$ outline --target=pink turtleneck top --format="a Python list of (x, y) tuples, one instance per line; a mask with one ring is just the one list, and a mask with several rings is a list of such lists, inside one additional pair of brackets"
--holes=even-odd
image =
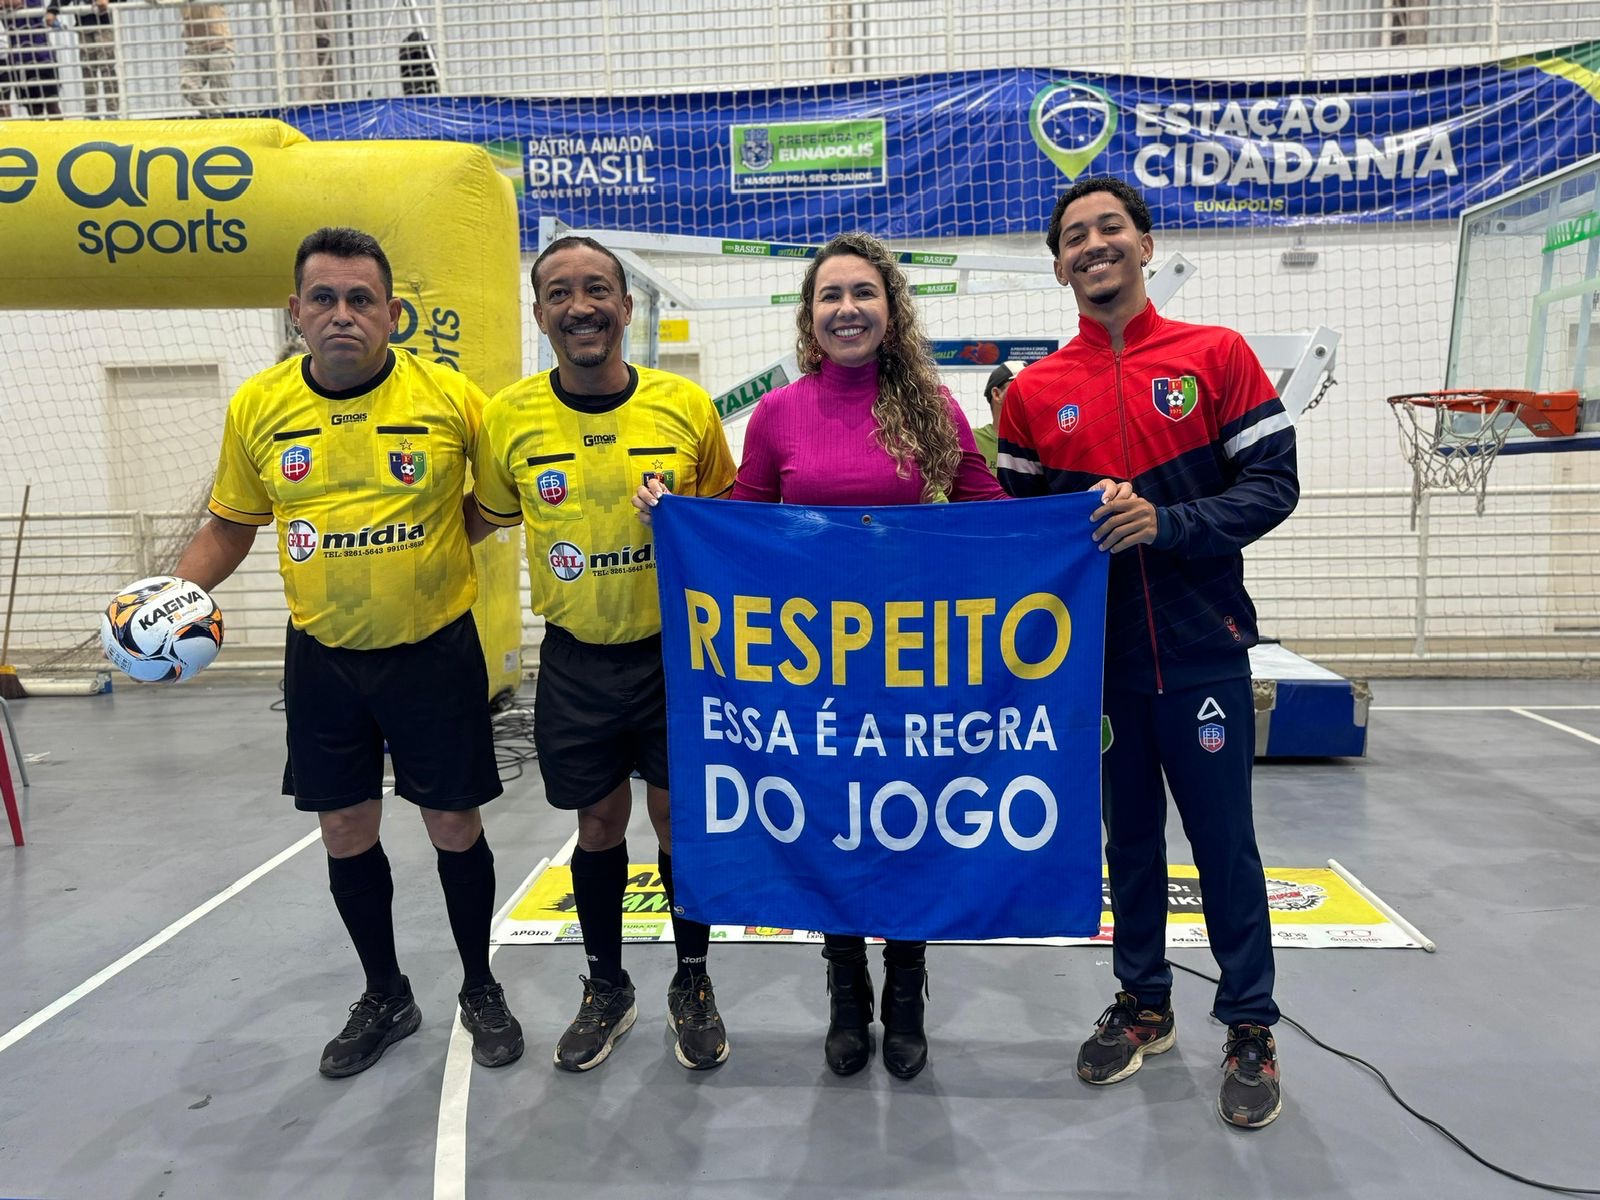
[[(731, 494), (732, 499), (818, 506), (863, 504), (878, 505), (916, 504), (922, 501), (923, 476), (913, 463), (904, 479), (897, 475), (896, 464), (874, 439), (877, 429), (871, 410), (877, 396), (877, 362), (846, 368), (824, 358), (819, 374), (809, 375), (763, 396), (751, 417), (738, 476)], [(948, 391), (944, 391), (963, 456), (949, 492), (952, 502), (1007, 498), (977, 450), (968, 420)]]

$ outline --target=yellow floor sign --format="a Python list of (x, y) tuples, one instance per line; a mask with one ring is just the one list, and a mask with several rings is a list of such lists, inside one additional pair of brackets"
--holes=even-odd
[[(1277, 948), (1420, 948), (1420, 943), (1361, 896), (1343, 877), (1329, 868), (1268, 868), (1265, 873), (1273, 942)], [(550, 866), (534, 882), (493, 934), (497, 945), (580, 943), (582, 930), (577, 920), (569, 866)], [(671, 942), (673, 931), (655, 864), (633, 864), (624, 899), (624, 939), (631, 942)], [(1190, 865), (1169, 866), (1167, 947), (1209, 947), (1197, 870)], [(776, 927), (718, 925), (711, 929), (714, 942), (821, 942), (821, 933)], [(1107, 897), (1099, 934), (1091, 938), (1004, 939), (1002, 944), (1081, 945), (1111, 942), (1112, 920)]]

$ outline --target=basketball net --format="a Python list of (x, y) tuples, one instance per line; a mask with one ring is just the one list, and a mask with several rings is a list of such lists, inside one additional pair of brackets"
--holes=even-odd
[(1520, 411), (1525, 393), (1509, 390), (1467, 390), (1397, 395), (1387, 399), (1400, 427), (1403, 454), (1412, 469), (1411, 526), (1414, 530), (1424, 490), (1454, 490), (1465, 495), (1476, 491), (1476, 514), (1483, 516), (1489, 471)]

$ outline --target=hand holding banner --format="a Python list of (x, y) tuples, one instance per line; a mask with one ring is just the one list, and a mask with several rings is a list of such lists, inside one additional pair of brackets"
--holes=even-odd
[(1011, 503), (822, 509), (665, 497), (654, 517), (668, 697), (676, 900), (688, 916), (710, 923), (766, 924), (907, 939), (1088, 936), (1100, 923), (1100, 706), (1107, 557), (1094, 549), (1088, 517), (1101, 497), (1088, 493)]

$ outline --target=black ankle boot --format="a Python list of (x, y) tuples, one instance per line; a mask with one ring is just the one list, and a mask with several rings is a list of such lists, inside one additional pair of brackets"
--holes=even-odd
[(836, 1074), (846, 1076), (859, 1072), (868, 1064), (874, 1050), (874, 1038), (870, 1027), (873, 1014), (873, 989), (866, 964), (829, 962), (827, 970), (830, 1001), (830, 1022), (825, 1041), (825, 1055), (828, 1067)]
[(927, 1062), (928, 1045), (924, 1030), (924, 1001), (927, 990), (926, 968), (897, 966), (891, 963), (886, 965), (886, 976), (882, 1001), (881, 1017), (884, 1028), (883, 1055), (886, 1068), (898, 1078), (911, 1079), (921, 1072)]

